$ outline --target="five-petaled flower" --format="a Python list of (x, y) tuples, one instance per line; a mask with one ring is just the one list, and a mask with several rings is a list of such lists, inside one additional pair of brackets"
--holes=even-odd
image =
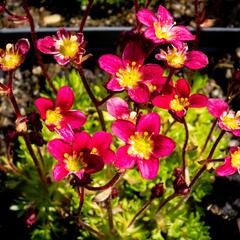
[(161, 60), (165, 61), (168, 66), (172, 68), (179, 69), (184, 67), (185, 66), (191, 69), (197, 69), (204, 68), (208, 63), (208, 59), (206, 55), (200, 51), (188, 51), (188, 47), (187, 44), (183, 44), (177, 48), (173, 46), (170, 48), (165, 52), (165, 51), (161, 49), (159, 53), (155, 55), (156, 60)]
[(6, 50), (0, 49), (0, 69), (4, 71), (9, 71), (14, 70), (22, 64), (25, 58), (25, 54), (29, 51), (30, 47), (29, 41), (27, 39), (21, 38), (23, 39), (19, 39), (15, 45), (10, 43), (6, 45)]
[(223, 164), (216, 169), (216, 171), (217, 175), (222, 176), (226, 176), (231, 175), (237, 172), (240, 174), (240, 147), (231, 147), (230, 150), (230, 156), (227, 156), (225, 159), (225, 160), (224, 164)]
[(54, 167), (52, 175), (55, 181), (59, 181), (65, 177), (71, 174), (76, 175), (80, 180), (86, 171), (87, 174), (92, 174), (102, 170), (104, 166), (103, 160), (100, 156), (96, 154), (96, 151), (100, 151), (104, 150), (105, 145), (97, 145), (98, 149), (96, 150), (96, 145), (93, 149), (93, 142), (91, 137), (88, 133), (84, 132), (79, 132), (74, 135), (74, 140), (72, 143), (68, 143), (61, 139), (54, 139), (48, 142), (48, 150), (52, 156), (58, 160), (58, 163)]
[(177, 79), (175, 87), (173, 89), (172, 93), (167, 95), (160, 95), (155, 97), (152, 101), (153, 104), (158, 107), (169, 110), (181, 118), (181, 117), (185, 116), (186, 112), (188, 108), (196, 108), (207, 107), (208, 97), (202, 94), (194, 94), (190, 95), (190, 86), (188, 82), (184, 79), (182, 78), (178, 80)]
[(161, 44), (170, 43), (176, 46), (180, 44), (184, 41), (190, 41), (195, 39), (195, 36), (191, 34), (187, 28), (183, 26), (174, 26), (174, 20), (170, 13), (167, 10), (167, 9), (160, 5), (158, 9), (157, 16), (155, 16), (153, 12), (147, 9), (143, 9), (139, 11), (138, 10), (137, 16), (138, 20), (145, 25), (146, 25), (147, 29), (145, 30), (144, 35), (146, 38), (150, 39), (155, 43)]
[(133, 101), (140, 103), (145, 103), (149, 100), (150, 96), (150, 92), (152, 92), (152, 88), (155, 89), (157, 88), (156, 83), (162, 85), (165, 83), (166, 79), (162, 77), (163, 69), (159, 65), (155, 64), (147, 64), (143, 65), (145, 55), (138, 44), (135, 42), (129, 42), (126, 46), (123, 53), (122, 58), (111, 54), (107, 54), (100, 57), (99, 62), (100, 67), (104, 70), (109, 73), (113, 76), (109, 81), (106, 86), (109, 90), (116, 91), (120, 91), (127, 90), (128, 94)]
[(209, 113), (218, 119), (218, 126), (222, 129), (226, 131), (230, 132), (236, 136), (240, 136), (240, 111), (235, 112), (231, 110), (228, 110), (229, 108), (228, 104), (223, 100), (221, 99), (209, 99), (208, 102), (208, 109)]
[(85, 54), (85, 50), (83, 47), (84, 41), (84, 37), (82, 33), (68, 32), (63, 28), (58, 31), (57, 32), (56, 36), (48, 36), (38, 40), (37, 42), (37, 46), (40, 51), (46, 54), (50, 54), (54, 55), (55, 60), (61, 65), (65, 65), (71, 61), (77, 64), (78, 64), (82, 62), (83, 55)]
[(81, 111), (77, 110), (70, 110), (74, 102), (74, 94), (71, 88), (67, 86), (62, 86), (59, 90), (56, 97), (56, 103), (54, 104), (52, 100), (47, 98), (39, 98), (34, 102), (39, 111), (42, 119), (44, 120), (46, 125), (51, 131), (55, 131), (65, 139), (70, 142), (73, 138), (73, 129), (78, 129), (83, 126), (86, 120), (85, 115)]
[(160, 128), (160, 116), (156, 113), (150, 113), (141, 116), (136, 124), (134, 124), (127, 120), (117, 120), (113, 123), (112, 128), (113, 133), (119, 138), (125, 142), (125, 145), (117, 149), (116, 155), (116, 159), (114, 162), (114, 164), (117, 168), (124, 169), (132, 168), (136, 163), (137, 165), (142, 177), (146, 179), (152, 179), (156, 177), (158, 172), (159, 166), (159, 158), (161, 158), (170, 155), (173, 151), (175, 147), (175, 143), (172, 139), (165, 136), (159, 134)]

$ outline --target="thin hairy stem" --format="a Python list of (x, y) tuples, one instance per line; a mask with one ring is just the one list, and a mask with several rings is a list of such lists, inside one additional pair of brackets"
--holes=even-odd
[(169, 83), (171, 79), (174, 74), (175, 70), (172, 68), (169, 69), (169, 75), (168, 73), (167, 79), (165, 85), (167, 86)]
[(87, 93), (95, 107), (99, 117), (99, 121), (101, 125), (102, 130), (105, 131), (106, 131), (105, 121), (104, 120), (102, 111), (100, 110), (98, 106), (98, 102), (93, 93), (90, 87), (84, 74), (83, 69), (81, 65), (79, 65), (78, 68), (79, 73), (84, 86)]
[(80, 216), (84, 202), (84, 187), (77, 187), (77, 191), (79, 198), (79, 205), (77, 215), (79, 218)]
[(189, 188), (192, 188), (193, 184), (194, 185), (201, 175), (207, 168), (207, 164), (210, 162), (218, 144), (222, 138), (225, 132), (226, 131), (222, 130), (219, 135), (211, 149), (211, 150), (205, 162), (204, 163), (204, 164), (196, 174), (191, 181), (189, 185)]
[(164, 200), (160, 203), (155, 213), (157, 214), (165, 205), (173, 199), (178, 196), (176, 193), (174, 193), (170, 195)]
[(97, 105), (100, 106), (103, 104), (113, 96), (114, 96), (115, 93), (113, 92), (111, 93), (104, 98), (100, 101), (98, 101)]
[(185, 118), (183, 118), (183, 123), (185, 131), (185, 139), (182, 151), (182, 165), (183, 175), (185, 179), (186, 160), (186, 150), (189, 138), (189, 132), (187, 124)]
[(111, 195), (106, 199), (105, 204), (106, 208), (108, 217), (108, 220), (109, 228), (112, 234), (114, 232), (114, 228), (113, 217), (112, 207), (111, 200), (112, 200)]
[(51, 81), (51, 80), (47, 72), (43, 63), (43, 61), (40, 53), (38, 49), (37, 48), (37, 36), (36, 34), (34, 21), (32, 16), (29, 10), (29, 9), (28, 5), (27, 0), (23, 0), (23, 7), (27, 16), (31, 31), (31, 36), (34, 48), (34, 52), (38, 63), (42, 70), (42, 72), (50, 87), (55, 94), (57, 93), (57, 91), (55, 87)]
[(32, 147), (31, 143), (29, 139), (29, 136), (27, 134), (23, 133), (23, 137), (26, 144), (28, 150), (32, 158), (36, 168), (39, 176), (44, 187), (46, 191), (48, 191), (46, 178), (45, 177), (41, 169), (40, 164), (38, 160)]
[(195, 17), (196, 31), (196, 36), (195, 41), (194, 48), (197, 49), (199, 44), (199, 40), (201, 28), (200, 23), (199, 5), (199, 1), (198, 0), (194, 0), (194, 13)]
[(97, 236), (99, 239), (103, 239), (104, 235), (104, 234), (94, 229), (89, 225), (84, 222), (79, 218), (77, 220), (77, 224), (78, 226), (83, 228)]
[(217, 118), (213, 123), (211, 128), (208, 134), (203, 147), (200, 154), (201, 155), (205, 150), (212, 135), (214, 129), (217, 123)]
[(83, 32), (83, 29), (85, 25), (87, 18), (92, 7), (94, 0), (88, 0), (88, 4), (86, 9), (84, 13), (81, 21), (79, 27), (79, 32)]
[(104, 190), (108, 189), (109, 187), (113, 187), (120, 179), (124, 173), (125, 172), (117, 172), (114, 176), (108, 183), (104, 185), (99, 187), (95, 187), (90, 185), (86, 185), (85, 188), (89, 190), (95, 191)]
[(145, 203), (134, 216), (130, 222), (128, 226), (129, 229), (135, 222), (138, 217), (148, 208), (154, 199), (155, 198), (150, 198), (149, 200), (145, 202)]

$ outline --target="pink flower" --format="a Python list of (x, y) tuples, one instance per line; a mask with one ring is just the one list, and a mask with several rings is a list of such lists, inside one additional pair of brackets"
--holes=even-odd
[(155, 82), (163, 82), (162, 77), (163, 69), (156, 64), (150, 64), (142, 65), (144, 61), (145, 56), (139, 45), (135, 42), (129, 42), (125, 48), (122, 57), (122, 59), (117, 56), (111, 54), (107, 54), (100, 57), (99, 62), (100, 68), (101, 68), (113, 76), (107, 84), (106, 87), (110, 90), (119, 92), (120, 91), (127, 90), (128, 94), (133, 101), (140, 103), (145, 103), (149, 101), (150, 95), (150, 86)]
[(197, 69), (204, 68), (208, 63), (208, 59), (206, 55), (200, 51), (188, 51), (188, 49), (187, 44), (183, 44), (177, 48), (176, 49), (173, 45), (171, 50), (169, 47), (166, 53), (164, 50), (160, 50), (160, 53), (155, 55), (156, 59), (158, 60), (162, 60), (166, 62), (168, 66), (177, 69), (182, 68), (185, 66), (191, 69)]
[(228, 110), (229, 108), (228, 104), (223, 100), (221, 99), (209, 99), (208, 102), (208, 109), (209, 113), (218, 119), (218, 126), (222, 129), (231, 133), (237, 136), (240, 136), (240, 111), (235, 112), (231, 110), (230, 111)]
[(11, 44), (10, 43), (6, 45), (6, 50), (0, 49), (0, 69), (4, 71), (10, 71), (15, 69), (20, 66), (23, 62), (25, 58), (25, 54), (29, 51), (30, 47), (29, 41), (27, 39), (21, 38), (23, 39), (19, 39), (15, 45)]
[(65, 65), (71, 61), (77, 64), (81, 63), (82, 62), (82, 58), (85, 53), (85, 49), (83, 47), (84, 41), (84, 37), (82, 33), (68, 32), (63, 28), (58, 31), (57, 32), (56, 36), (51, 37), (49, 36), (43, 38), (38, 40), (37, 43), (37, 48), (42, 52), (46, 54), (50, 54), (54, 55), (55, 60), (61, 65)]
[(81, 111), (77, 110), (70, 110), (73, 104), (74, 100), (74, 94), (72, 90), (68, 86), (64, 86), (59, 89), (56, 98), (56, 103), (54, 104), (52, 100), (47, 98), (39, 98), (34, 102), (39, 111), (42, 119), (44, 120), (46, 125), (51, 131), (55, 131), (68, 141), (71, 141), (73, 138), (73, 129), (78, 129), (83, 126), (86, 120), (85, 115)]
[(174, 26), (174, 20), (173, 18), (168, 11), (164, 7), (160, 5), (158, 9), (157, 16), (155, 16), (153, 12), (147, 9), (143, 9), (138, 12), (137, 15), (138, 20), (148, 28), (144, 31), (144, 36), (149, 39), (150, 39), (155, 43), (165, 44), (166, 43), (170, 43), (176, 46), (178, 46), (183, 41), (190, 41), (195, 39), (195, 36), (192, 35), (186, 27), (182, 26)]
[(175, 143), (172, 139), (165, 136), (159, 134), (160, 128), (160, 116), (156, 113), (150, 113), (141, 116), (137, 124), (133, 124), (133, 123), (127, 120), (118, 120), (113, 123), (112, 130), (115, 135), (119, 138), (125, 142), (125, 145), (119, 148), (116, 153), (116, 159), (114, 162), (114, 164), (117, 168), (124, 169), (132, 168), (136, 163), (137, 165), (142, 177), (148, 179), (152, 179), (156, 177), (158, 172), (159, 166), (159, 158), (161, 158), (170, 155), (173, 151), (175, 147)]
[(186, 115), (186, 112), (188, 108), (199, 108), (207, 106), (207, 103), (208, 99), (205, 95), (201, 94), (194, 94), (190, 95), (190, 86), (188, 82), (184, 79), (182, 78), (178, 80), (177, 81), (172, 93), (168, 95), (160, 95), (155, 97), (152, 102), (155, 106), (165, 109), (168, 109), (179, 117), (182, 117)]
[(128, 108), (128, 103), (122, 99), (118, 97), (116, 97), (109, 99), (107, 102), (107, 109), (108, 113), (114, 117), (116, 119), (121, 119), (128, 120), (134, 122), (136, 121), (136, 112), (130, 111), (129, 106)]
[(217, 175), (222, 176), (228, 176), (233, 174), (237, 172), (240, 174), (240, 147), (231, 147), (230, 150), (230, 156), (227, 156), (223, 165), (219, 166), (216, 170)]
[[(58, 160), (58, 164), (55, 165), (53, 171), (53, 177), (55, 181), (60, 181), (65, 177), (71, 174), (75, 175), (80, 179), (83, 177), (84, 173), (92, 174), (102, 170), (104, 166), (104, 162), (100, 156), (95, 154), (95, 150), (93, 148), (93, 142), (90, 135), (85, 132), (81, 132), (74, 135), (74, 140), (72, 143), (68, 143), (61, 139), (54, 139), (48, 142), (48, 150), (52, 156)], [(105, 146), (104, 144), (102, 145), (98, 145), (98, 150), (104, 150)]]

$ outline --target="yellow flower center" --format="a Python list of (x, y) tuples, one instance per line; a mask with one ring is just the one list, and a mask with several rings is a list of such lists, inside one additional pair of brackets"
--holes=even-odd
[(13, 69), (17, 67), (21, 61), (22, 59), (21, 54), (20, 56), (18, 52), (14, 52), (14, 48), (13, 44), (7, 44), (6, 46), (6, 50), (4, 54), (0, 59), (0, 63), (2, 64), (4, 68), (9, 69)]
[(154, 22), (153, 25), (155, 30), (155, 34), (157, 38), (161, 39), (165, 39), (168, 40), (172, 38), (172, 34), (170, 32), (171, 26), (161, 26), (159, 22)]
[(239, 129), (240, 127), (240, 112), (237, 112), (237, 114), (235, 114), (232, 112), (231, 112), (226, 115), (222, 117), (222, 121), (224, 125), (231, 129)]
[(231, 162), (232, 166), (236, 168), (240, 168), (240, 149), (238, 149), (238, 150), (232, 153), (231, 156)]
[(119, 80), (119, 84), (123, 87), (132, 88), (137, 86), (139, 81), (141, 81), (142, 75), (139, 70), (139, 69), (141, 66), (142, 65), (137, 65), (137, 63), (133, 61), (132, 63), (131, 61), (131, 65), (127, 64), (125, 69), (120, 68), (116, 74)]
[(61, 121), (63, 117), (60, 112), (60, 108), (58, 107), (56, 108), (54, 109), (56, 110), (47, 110), (46, 114), (46, 118), (45, 122), (47, 125), (51, 125), (52, 124), (56, 126), (58, 130), (59, 129), (61, 128), (60, 124), (60, 120)]
[(185, 54), (184, 54), (181, 52), (174, 51), (166, 55), (166, 58), (168, 65), (174, 68), (182, 68), (184, 66), (185, 58)]
[(188, 107), (190, 104), (188, 98), (179, 98), (178, 95), (175, 95), (173, 100), (170, 101), (170, 108), (175, 111), (181, 111)]
[(83, 160), (83, 154), (81, 151), (78, 157), (76, 153), (73, 153), (73, 155), (69, 155), (68, 153), (64, 153), (64, 159), (65, 157), (64, 161), (66, 165), (68, 170), (71, 171), (77, 172), (81, 170), (83, 168), (87, 167), (87, 165)]
[(93, 154), (97, 155), (98, 153), (97, 148), (94, 147), (93, 149), (92, 147), (91, 154)]
[(151, 139), (151, 134), (147, 132), (142, 133), (136, 132), (135, 134), (131, 136), (129, 142), (130, 146), (128, 150), (128, 154), (142, 158), (146, 160), (148, 160), (151, 154), (152, 154), (153, 146), (153, 142)]
[(66, 38), (62, 40), (59, 40), (57, 44), (58, 44), (60, 48), (59, 51), (64, 57), (68, 57), (71, 58), (75, 57), (77, 53), (79, 48), (79, 44), (77, 40), (77, 36), (74, 35), (69, 38)]

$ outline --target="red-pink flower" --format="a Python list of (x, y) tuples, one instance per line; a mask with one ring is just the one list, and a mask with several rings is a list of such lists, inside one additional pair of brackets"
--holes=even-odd
[(57, 32), (56, 36), (48, 36), (38, 40), (37, 43), (37, 48), (42, 52), (46, 54), (50, 54), (54, 55), (55, 60), (61, 65), (65, 65), (71, 61), (76, 63), (77, 64), (81, 63), (83, 55), (85, 54), (85, 50), (83, 47), (84, 41), (84, 37), (82, 33), (68, 32), (63, 28), (58, 31)]
[(23, 62), (25, 58), (25, 54), (29, 51), (30, 47), (29, 41), (27, 39), (21, 38), (23, 39), (19, 39), (15, 45), (11, 44), (10, 43), (6, 45), (6, 50), (0, 49), (0, 69), (4, 71), (8, 71), (13, 70), (20, 66)]
[(237, 136), (240, 136), (240, 111), (235, 112), (231, 110), (228, 110), (229, 108), (228, 104), (223, 100), (221, 99), (209, 99), (208, 102), (208, 109), (209, 113), (218, 119), (218, 126), (222, 129), (226, 131), (228, 131)]
[(182, 68), (185, 66), (191, 69), (197, 69), (204, 68), (208, 63), (208, 59), (206, 55), (200, 51), (188, 51), (188, 49), (187, 44), (183, 44), (177, 48), (173, 46), (171, 47), (173, 48), (168, 48), (167, 52), (163, 51), (165, 50), (160, 50), (160, 53), (155, 55), (156, 60), (161, 60), (165, 61), (168, 66), (177, 69)]
[(158, 82), (164, 84), (162, 76), (163, 70), (159, 65), (155, 64), (149, 64), (143, 65), (145, 55), (139, 46), (136, 42), (129, 42), (125, 48), (122, 56), (122, 60), (120, 57), (110, 54), (107, 54), (100, 57), (99, 62), (100, 67), (107, 72), (112, 75), (112, 77), (106, 86), (109, 90), (116, 91), (120, 91), (127, 90), (128, 94), (133, 101), (140, 103), (145, 103), (149, 100), (150, 96), (150, 92), (152, 85)]
[(184, 79), (182, 78), (178, 80), (177, 80), (176, 84), (171, 94), (167, 95), (160, 95), (155, 97), (152, 102), (155, 106), (172, 111), (174, 113), (179, 117), (184, 117), (188, 108), (196, 108), (207, 107), (208, 97), (202, 94), (194, 94), (190, 95), (190, 86), (188, 82)]
[(227, 156), (223, 165), (219, 166), (216, 170), (217, 175), (222, 176), (228, 176), (233, 174), (237, 172), (240, 174), (240, 147), (231, 147), (230, 150), (230, 156)]
[(125, 142), (125, 145), (119, 148), (116, 153), (116, 159), (114, 162), (114, 164), (117, 168), (124, 169), (132, 168), (136, 163), (137, 165), (142, 177), (148, 179), (152, 179), (156, 177), (158, 172), (159, 166), (159, 158), (161, 158), (170, 155), (173, 151), (175, 147), (175, 143), (172, 139), (165, 136), (159, 134), (160, 128), (160, 116), (156, 113), (149, 113), (145, 115), (142, 115), (136, 125), (127, 120), (117, 120), (113, 123), (112, 130), (115, 135), (119, 138)]
[[(68, 143), (61, 139), (54, 139), (48, 142), (48, 150), (52, 156), (58, 160), (58, 164), (55, 165), (53, 171), (53, 177), (55, 181), (59, 181), (70, 174), (74, 174), (80, 179), (82, 178), (84, 173), (92, 174), (102, 170), (104, 165), (103, 159), (95, 153), (93, 146), (93, 142), (89, 134), (85, 132), (81, 132), (74, 135), (74, 140), (72, 143)], [(105, 145), (98, 145), (98, 151), (104, 151)]]
[(165, 44), (166, 43), (170, 43), (176, 46), (178, 46), (183, 41), (190, 41), (195, 39), (195, 36), (192, 35), (186, 27), (182, 26), (174, 26), (174, 20), (170, 13), (167, 10), (167, 9), (160, 5), (158, 9), (157, 16), (155, 16), (153, 12), (147, 9), (143, 9), (138, 12), (137, 15), (138, 20), (146, 26), (147, 28), (144, 33), (144, 36), (149, 39), (150, 39), (155, 43)]
[(121, 119), (128, 120), (134, 122), (136, 121), (136, 112), (132, 111), (130, 111), (129, 107), (127, 102), (122, 99), (118, 97), (113, 97), (107, 101), (107, 109), (108, 113), (114, 117), (116, 119)]
[(73, 129), (78, 129), (83, 126), (86, 120), (86, 116), (82, 112), (78, 110), (70, 110), (74, 102), (74, 94), (71, 88), (67, 86), (62, 86), (59, 90), (56, 97), (55, 105), (52, 100), (47, 98), (39, 98), (34, 102), (39, 111), (42, 119), (44, 120), (46, 125), (51, 131), (55, 131), (61, 135), (64, 138), (69, 141), (71, 141), (73, 137)]

